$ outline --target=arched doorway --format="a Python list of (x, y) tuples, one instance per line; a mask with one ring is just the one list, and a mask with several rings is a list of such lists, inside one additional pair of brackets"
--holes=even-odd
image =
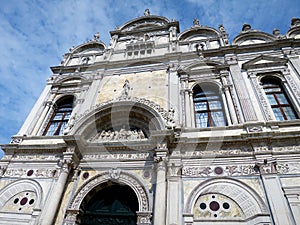
[(88, 194), (83, 202), (81, 206), (82, 213), (80, 217), (80, 225), (137, 225), (137, 217), (136, 213), (139, 209), (138, 199), (134, 191), (129, 186), (115, 183), (111, 182), (107, 182), (105, 185), (101, 185), (101, 187), (97, 187)]

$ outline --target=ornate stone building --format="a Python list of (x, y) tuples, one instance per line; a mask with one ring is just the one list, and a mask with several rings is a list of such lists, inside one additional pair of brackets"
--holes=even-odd
[(6, 154), (0, 162), (0, 224), (77, 225), (117, 224), (140, 225), (251, 225), (300, 225), (300, 219), (300, 68), (300, 19), (292, 19), (290, 30), (285, 35), (276, 30), (271, 34), (253, 29), (247, 24), (243, 25), (242, 31), (230, 42), (225, 28), (221, 24), (217, 29), (201, 25), (196, 18), (190, 29), (180, 32), (179, 22), (151, 14), (147, 9), (144, 15), (130, 21), (110, 32), (111, 38), (108, 47), (102, 42), (98, 33), (89, 41), (71, 49), (64, 56), (60, 65), (51, 67), (53, 74), (18, 134), (12, 137), (11, 143), (2, 146)]

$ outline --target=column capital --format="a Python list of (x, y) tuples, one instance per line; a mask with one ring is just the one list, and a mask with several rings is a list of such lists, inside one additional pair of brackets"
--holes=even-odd
[(150, 225), (151, 223), (152, 213), (150, 212), (137, 212), (137, 225)]

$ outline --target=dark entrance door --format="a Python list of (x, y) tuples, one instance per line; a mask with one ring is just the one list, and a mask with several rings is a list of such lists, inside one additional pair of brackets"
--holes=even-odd
[(136, 196), (133, 190), (128, 186), (121, 185), (117, 184), (113, 184), (107, 186), (99, 191), (95, 191), (90, 197), (89, 195), (89, 200), (85, 202), (85, 206), (82, 207), (83, 211), (81, 218), (81, 225), (136, 225), (137, 221), (136, 211), (138, 211), (138, 201)]

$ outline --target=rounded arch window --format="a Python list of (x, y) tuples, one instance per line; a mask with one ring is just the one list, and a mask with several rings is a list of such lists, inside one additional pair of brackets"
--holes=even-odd
[(213, 127), (226, 126), (226, 122), (224, 113), (223, 104), (218, 88), (215, 85), (204, 83), (196, 85), (193, 89), (193, 99), (195, 115), (195, 119), (196, 127), (202, 128), (205, 127)]
[(73, 109), (73, 105), (74, 97), (72, 96), (68, 96), (59, 100), (58, 100), (54, 106), (54, 111), (48, 124), (43, 134), (44, 135), (49, 136), (58, 135), (62, 135), (63, 131), (69, 120)]
[(292, 105), (290, 100), (287, 95), (280, 80), (273, 77), (263, 77), (261, 81), (264, 91), (267, 97), (275, 117), (277, 121), (289, 120), (298, 119), (298, 116), (295, 111)]

